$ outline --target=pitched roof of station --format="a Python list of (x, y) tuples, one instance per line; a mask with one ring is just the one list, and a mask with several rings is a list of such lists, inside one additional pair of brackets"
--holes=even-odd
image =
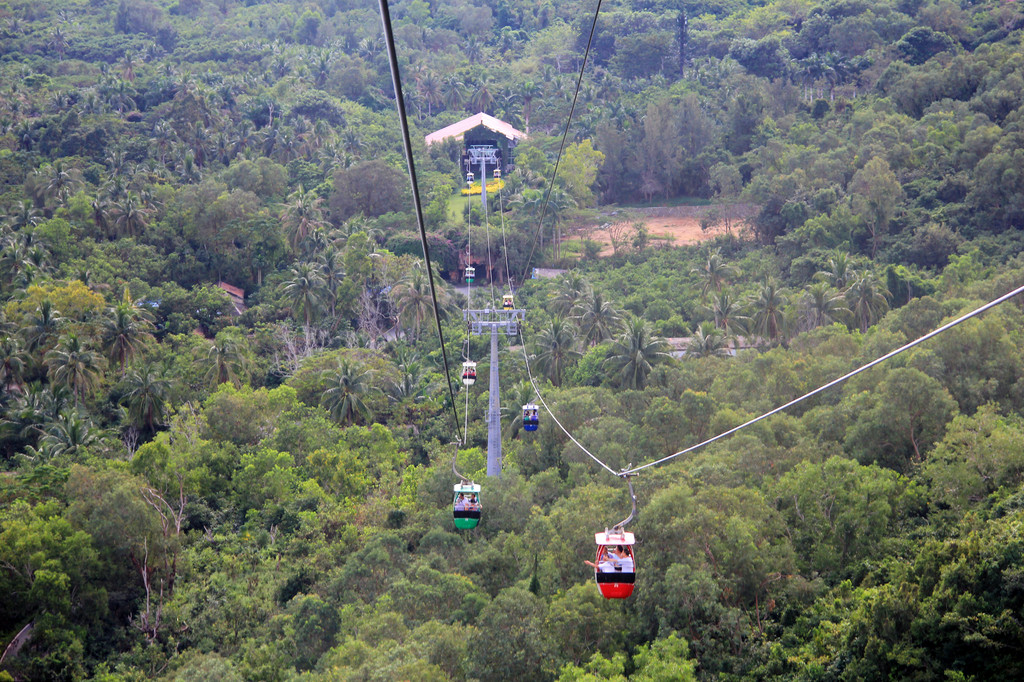
[(461, 140), (466, 132), (481, 125), (509, 139), (516, 140), (525, 139), (527, 135), (509, 124), (485, 113), (481, 112), (445, 127), (426, 136), (425, 141), (427, 146), (451, 137)]

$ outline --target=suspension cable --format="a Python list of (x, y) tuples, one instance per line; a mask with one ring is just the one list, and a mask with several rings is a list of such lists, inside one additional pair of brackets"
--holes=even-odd
[(419, 192), (408, 122), (403, 95), (390, 14), (387, 0), (379, 0), (383, 28), (396, 100), (396, 105), (401, 126), (404, 147), (416, 215), (431, 294), (434, 315), (444, 366), (457, 440), (461, 442), (464, 438), (460, 428), (446, 347), (442, 327), (433, 270), (430, 257), (423, 215), (421, 198)]
[(623, 474), (633, 474), (647, 468), (661, 464), (731, 435), (742, 429), (761, 421), (849, 379), (946, 331), (1024, 292), (1023, 285), (942, 326), (828, 383), (759, 416), (709, 439), (680, 451), (644, 465), (626, 470)]
[[(542, 395), (532, 373), (523, 330), (524, 325), (520, 324), (518, 329), (525, 365), (529, 380), (539, 401), (552, 420), (567, 437), (589, 457), (604, 469), (613, 474), (619, 476), (620, 474), (610, 467), (579, 442), (562, 424), (547, 404)], [(498, 198), (499, 202), (499, 214), (501, 218), (501, 230), (506, 272), (511, 272), (509, 263), (504, 216), (503, 201), (499, 190)], [(513, 294), (510, 280), (509, 285), (509, 292)]]
[(571, 122), (578, 98), (584, 73), (592, 43), (596, 30), (596, 26), (601, 8), (602, 0), (597, 0), (593, 19), (573, 98), (571, 107), (566, 122), (551, 179), (544, 199), (540, 221), (537, 232), (534, 238), (530, 253), (525, 263), (523, 275), (519, 282), (524, 282), (527, 274), (540, 237), (543, 231), (543, 223), (546, 215), (558, 169), (563, 153)]

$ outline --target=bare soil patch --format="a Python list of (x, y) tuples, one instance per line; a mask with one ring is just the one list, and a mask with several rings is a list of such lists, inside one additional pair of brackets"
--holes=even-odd
[[(614, 253), (614, 243), (618, 243), (620, 248), (630, 246), (636, 233), (635, 224), (641, 223), (645, 224), (650, 241), (663, 243), (668, 246), (676, 246), (700, 243), (730, 231), (741, 236), (746, 229), (746, 221), (755, 214), (756, 207), (738, 204), (730, 206), (690, 206), (637, 209), (629, 210), (627, 219), (623, 219), (622, 212), (613, 216), (614, 220), (595, 226), (577, 228), (570, 239), (589, 239), (604, 245), (599, 255), (608, 256)], [(701, 228), (701, 222), (712, 211), (719, 217), (707, 230)]]

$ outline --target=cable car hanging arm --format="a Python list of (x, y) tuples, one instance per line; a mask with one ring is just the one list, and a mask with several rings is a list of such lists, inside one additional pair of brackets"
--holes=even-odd
[(631, 477), (637, 474), (628, 472), (629, 467), (618, 474), (626, 481), (632, 505), (631, 511), (628, 517), (617, 524), (614, 528), (620, 531), (635, 518), (637, 511), (637, 500), (631, 480)]

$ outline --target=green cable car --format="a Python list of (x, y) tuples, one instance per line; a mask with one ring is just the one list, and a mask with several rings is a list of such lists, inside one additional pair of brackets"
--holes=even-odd
[(454, 486), (453, 514), (456, 527), (460, 529), (471, 529), (477, 526), (481, 518), (480, 485), (464, 481)]

